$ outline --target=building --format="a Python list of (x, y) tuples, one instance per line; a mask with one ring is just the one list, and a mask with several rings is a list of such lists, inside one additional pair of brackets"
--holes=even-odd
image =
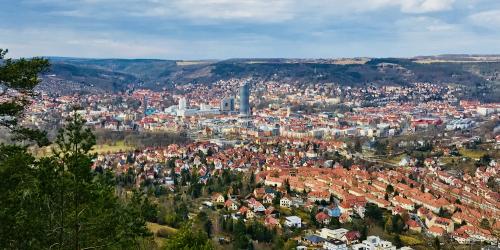
[(280, 205), (281, 207), (285, 207), (290, 208), (292, 204), (292, 201), (290, 197), (288, 196), (284, 196), (284, 197), (280, 199)]
[(147, 97), (145, 94), (143, 97), (143, 115), (146, 116), (147, 108), (148, 106)]
[(284, 224), (289, 227), (292, 227), (301, 228), (302, 223), (301, 222), (301, 218), (297, 216), (289, 216), (285, 218), (285, 222)]
[(220, 110), (223, 112), (231, 112), (235, 111), (235, 101), (233, 97), (226, 97), (221, 100), (220, 106)]
[(178, 110), (186, 110), (187, 108), (187, 102), (186, 98), (183, 97), (179, 99), (178, 108)]
[(307, 245), (314, 246), (322, 246), (326, 240), (326, 239), (323, 238), (319, 236), (312, 234), (314, 235), (308, 235), (302, 238), (302, 242), (306, 243)]
[(219, 193), (216, 193), (212, 195), (212, 201), (218, 203), (225, 203), (225, 199), (223, 195)]
[(335, 229), (334, 230), (326, 228), (322, 228), (320, 231), (320, 236), (327, 239), (334, 239), (341, 240), (349, 230), (343, 228)]
[(323, 249), (332, 250), (348, 250), (347, 245), (346, 243), (340, 240), (336, 239), (332, 239), (324, 241), (323, 248)]
[(246, 82), (244, 85), (240, 87), (240, 115), (245, 116), (249, 116), (250, 114), (250, 102), (249, 104), (250, 92), (249, 86)]
[(394, 246), (393, 246), (391, 242), (382, 240), (377, 236), (368, 236), (367, 239), (358, 244), (352, 245), (352, 249), (355, 250), (377, 249), (380, 250), (394, 250), (398, 249)]

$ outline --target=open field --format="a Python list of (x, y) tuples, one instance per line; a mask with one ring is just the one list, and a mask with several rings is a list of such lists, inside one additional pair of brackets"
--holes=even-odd
[(162, 247), (164, 243), (164, 238), (160, 237), (157, 236), (157, 232), (160, 230), (165, 230), (163, 231), (167, 232), (167, 235), (170, 236), (174, 235), (177, 231), (177, 229), (168, 226), (162, 225), (160, 225), (156, 223), (147, 222), (146, 225), (149, 231), (151, 231), (154, 235), (154, 239), (156, 243), (159, 247)]
[(478, 160), (479, 159), (484, 155), (488, 153), (487, 152), (483, 150), (476, 150), (464, 149), (460, 149), (459, 151), (462, 156)]
[[(124, 141), (117, 141), (114, 145), (104, 144), (99, 144), (94, 146), (91, 152), (94, 153), (102, 154), (107, 153), (113, 153), (122, 151), (126, 151), (135, 149), (135, 147), (127, 145), (125, 145)], [(40, 158), (46, 156), (50, 156), (53, 154), (52, 150), (54, 146), (55, 145), (50, 145), (45, 147), (34, 150), (33, 151), (37, 158)]]
[(92, 151), (94, 153), (111, 153), (123, 151), (133, 150), (134, 148), (133, 146), (125, 145), (124, 141), (118, 141), (114, 143), (114, 145), (105, 144), (95, 145)]
[(175, 233), (179, 230), (165, 225), (161, 225), (156, 223), (147, 222), (146, 225), (149, 230), (153, 233), (155, 234), (159, 231), (158, 230), (162, 229), (166, 230), (169, 234), (170, 235), (176, 234)]

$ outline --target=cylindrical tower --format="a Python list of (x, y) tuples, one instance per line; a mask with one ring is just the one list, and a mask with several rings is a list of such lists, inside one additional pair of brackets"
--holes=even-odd
[(249, 103), (250, 91), (249, 87), (247, 83), (246, 83), (240, 87), (240, 115), (249, 116), (250, 114), (250, 105)]

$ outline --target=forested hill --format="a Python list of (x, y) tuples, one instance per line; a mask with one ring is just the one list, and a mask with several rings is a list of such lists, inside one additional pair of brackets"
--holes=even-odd
[(335, 83), (354, 86), (370, 84), (393, 85), (403, 85), (413, 82), (430, 82), (442, 84), (454, 83), (474, 88), (476, 92), (490, 93), (497, 88), (500, 81), (500, 56), (442, 55), (444, 56), (425, 56), (408, 59), (396, 58), (387, 58), (321, 59), (234, 59), (218, 61), (184, 61), (145, 59), (90, 59), (68, 58), (49, 58), (52, 64), (51, 70), (44, 75), (44, 80), (42, 87), (48, 90), (97, 92), (106, 91), (120, 91), (132, 86), (156, 89), (168, 88), (175, 84), (193, 83), (198, 84), (208, 84), (219, 80), (251, 77), (257, 80), (272, 80), (298, 84), (325, 83)]

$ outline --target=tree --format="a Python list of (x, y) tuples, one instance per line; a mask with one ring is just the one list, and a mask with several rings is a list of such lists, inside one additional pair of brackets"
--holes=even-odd
[(37, 160), (27, 152), (26, 147), (15, 145), (0, 145), (0, 152), (0, 204), (0, 220), (3, 224), (0, 228), (0, 249), (39, 249), (54, 248), (63, 249), (72, 248), (76, 249), (91, 248), (120, 248), (138, 246), (140, 237), (149, 236), (143, 215), (143, 204), (130, 204), (119, 201), (114, 192), (114, 181), (108, 173), (100, 173), (91, 170), (93, 155), (89, 153), (93, 145), (94, 139), (90, 131), (84, 128), (85, 121), (75, 114), (58, 136), (53, 156)]
[(383, 213), (381, 209), (376, 205), (371, 203), (368, 203), (366, 206), (366, 211), (365, 213), (367, 217), (375, 221), (376, 222), (383, 222)]
[(283, 247), (283, 249), (288, 250), (294, 250), (296, 249), (298, 245), (296, 240), (290, 239), (288, 239), (285, 243)]
[(289, 185), (289, 181), (287, 178), (284, 183), (285, 190), (286, 190), (289, 195), (291, 192), (290, 183)]
[(198, 230), (193, 230), (193, 229), (190, 223), (185, 224), (172, 238), (168, 239), (165, 243), (164, 249), (169, 250), (179, 250), (177, 249), (185, 250), (194, 249), (205, 250), (209, 250), (214, 249), (211, 241), (208, 237), (205, 232)]
[(390, 184), (388, 185), (387, 185), (386, 189), (386, 193), (390, 194), (394, 193), (394, 187)]
[(354, 151), (357, 152), (361, 153), (362, 152), (362, 148), (361, 141), (358, 139), (356, 139), (354, 147)]
[(338, 217), (332, 217), (330, 218), (329, 227), (335, 229), (336, 229), (340, 228), (341, 224), (339, 221)]
[(403, 245), (402, 241), (399, 234), (396, 234), (395, 238), (394, 236), (394, 243), (397, 248), (401, 248)]
[(491, 190), (496, 191), (500, 191), (499, 188), (499, 186), (497, 182), (496, 183), (496, 178), (494, 176), (490, 176), (488, 179), (486, 184)]
[[(284, 237), (278, 234), (275, 234), (275, 237), (273, 239), (273, 245), (272, 249), (274, 250), (291, 249), (296, 249), (296, 247), (294, 248), (286, 248), (285, 245)], [(290, 244), (289, 247), (293, 247), (293, 243), (292, 242), (288, 243)]]
[(490, 224), (487, 218), (483, 218), (480, 223), (480, 226), (483, 228), (488, 229), (490, 228)]
[[(38, 74), (47, 69), (49, 65), (47, 60), (39, 58), (14, 60), (5, 58), (7, 51), (0, 49), (0, 84), (1, 88), (0, 93), (0, 126), (11, 134), (15, 142), (22, 142), (22, 144), (0, 145), (0, 214), (0, 249), (40, 249), (57, 248), (61, 249), (72, 248), (118, 248), (135, 245), (137, 237), (148, 234), (143, 221), (132, 208), (120, 202), (114, 194), (114, 188), (108, 174), (90, 171), (92, 156), (88, 153), (94, 142), (93, 136), (82, 129), (84, 122), (71, 120), (59, 137), (60, 154), (36, 160), (27, 150), (27, 145), (34, 141), (39, 147), (49, 144), (45, 132), (20, 126), (17, 121), (23, 114), (24, 108), (36, 94), (33, 89), (39, 83)], [(61, 140), (63, 136), (66, 140)]]
[(33, 90), (40, 81), (38, 75), (48, 69), (49, 65), (48, 60), (41, 58), (23, 59), (14, 60), (10, 58), (4, 58), (8, 51), (0, 48), (0, 60), (2, 64), (0, 66), (0, 96), (2, 101), (0, 103), (0, 126), (12, 133), (14, 139), (18, 141), (31, 141), (35, 142), (40, 146), (45, 146), (49, 144), (46, 132), (21, 126), (17, 123), (24, 112), (24, 107), (28, 105), (36, 94)]
[(398, 234), (402, 233), (405, 227), (405, 222), (401, 215), (397, 214), (398, 215), (393, 215), (392, 218), (393, 225), (392, 232), (394, 232)]
[[(48, 213), (45, 209), (41, 211), (37, 208), (44, 208), (40, 206), (44, 199), (38, 195), (41, 189), (48, 189), (53, 190), (51, 185), (48, 187), (40, 187), (36, 171), (31, 167), (35, 162), (34, 157), (27, 153), (25, 148), (13, 145), (0, 145), (0, 182), (0, 219), (2, 226), (0, 226), (0, 249), (32, 249), (49, 245), (43, 239), (45, 233), (41, 230), (31, 230), (34, 228), (44, 228), (46, 223), (45, 219)], [(54, 173), (46, 173), (52, 175)]]
[(101, 175), (96, 175), (91, 169), (93, 156), (90, 152), (95, 143), (95, 138), (90, 129), (84, 127), (85, 121), (74, 111), (73, 116), (59, 133), (56, 140), (57, 147), (54, 148), (54, 159), (60, 164), (54, 164), (58, 177), (57, 181), (59, 187), (57, 204), (59, 208), (58, 243), (62, 248), (68, 247), (68, 244), (73, 244), (75, 249), (94, 247), (104, 247), (118, 243), (125, 245), (134, 244), (136, 236), (145, 236), (149, 234), (145, 226), (145, 218), (155, 218), (155, 212), (151, 212), (152, 205), (134, 197), (129, 206), (120, 203), (114, 193), (114, 187)]
[(275, 196), (273, 199), (273, 205), (278, 205), (280, 204), (281, 196), (281, 192), (277, 192), (276, 191)]
[(434, 249), (439, 250), (441, 249), (440, 241), (438, 237), (435, 237), (434, 242), (433, 240), (433, 245)]
[(250, 239), (246, 234), (246, 230), (245, 225), (242, 219), (239, 219), (234, 225), (233, 230), (234, 240), (233, 245), (235, 249), (249, 249), (254, 248)]

